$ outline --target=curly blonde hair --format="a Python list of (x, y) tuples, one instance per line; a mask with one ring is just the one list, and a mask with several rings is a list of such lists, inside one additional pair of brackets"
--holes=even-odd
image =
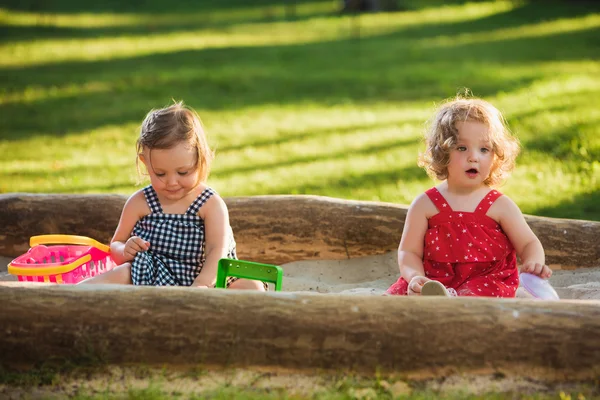
[(492, 144), (492, 150), (495, 155), (490, 174), (483, 183), (493, 188), (500, 184), (509, 176), (515, 165), (515, 161), (520, 149), (519, 141), (510, 132), (500, 111), (488, 102), (477, 98), (464, 98), (460, 96), (442, 103), (430, 121), (425, 135), (426, 151), (419, 158), (419, 166), (424, 168), (429, 176), (435, 179), (444, 180), (448, 178), (448, 167), (451, 150), (457, 145), (458, 135), (457, 122), (480, 122), (488, 127), (489, 140)]
[[(199, 174), (199, 181), (203, 183), (207, 180), (215, 153), (209, 147), (200, 117), (194, 110), (186, 106), (180, 101), (170, 106), (149, 112), (142, 123), (139, 137), (136, 143), (138, 157), (146, 149), (170, 149), (182, 142), (196, 149), (196, 167)], [(138, 171), (141, 175), (138, 162)]]

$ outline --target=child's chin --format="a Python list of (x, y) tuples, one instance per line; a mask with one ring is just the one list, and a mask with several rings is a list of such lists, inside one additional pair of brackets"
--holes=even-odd
[(173, 199), (178, 199), (182, 197), (183, 191), (181, 190), (179, 190), (174, 192), (170, 191), (165, 191), (163, 192), (165, 197), (172, 200)]

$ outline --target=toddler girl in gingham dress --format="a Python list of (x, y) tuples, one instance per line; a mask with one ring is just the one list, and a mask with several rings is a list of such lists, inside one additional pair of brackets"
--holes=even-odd
[[(152, 184), (133, 194), (127, 201), (123, 209), (119, 223), (111, 242), (111, 256), (120, 265), (112, 270), (84, 281), (81, 283), (132, 283), (136, 285), (214, 287), (218, 263), (221, 258), (236, 258), (236, 245), (229, 221), (227, 208), (222, 198), (206, 184), (213, 154), (209, 147), (199, 118), (195, 112), (178, 102), (172, 106), (150, 112), (143, 121), (137, 145), (138, 159), (144, 164)], [(267, 286), (264, 282), (228, 277), (227, 288), (266, 290)]]
[(514, 297), (519, 283), (516, 255), (521, 259), (521, 270), (547, 279), (553, 273), (545, 263), (544, 251), (540, 242), (527, 224), (519, 208), (511, 199), (494, 189), (512, 170), (519, 148), (517, 140), (510, 134), (499, 111), (488, 102), (478, 99), (457, 98), (442, 105), (435, 115), (426, 136), (426, 151), (420, 160), (430, 176), (443, 182), (415, 198), (408, 211), (398, 253), (400, 277), (386, 292), (393, 295), (426, 295)]
[[(207, 188), (197, 197), (184, 214), (164, 214), (156, 193), (152, 186), (147, 186), (142, 190), (151, 212), (136, 223), (132, 234), (152, 244), (151, 249), (136, 254), (132, 264), (132, 283), (138, 285), (152, 285), (161, 286), (165, 285), (190, 286), (198, 275), (204, 262), (204, 242), (205, 235), (204, 222), (198, 215), (198, 211), (215, 192), (211, 188)], [(231, 229), (229, 234), (227, 258), (236, 259), (236, 245)], [(235, 278), (230, 277), (229, 283), (233, 282)]]

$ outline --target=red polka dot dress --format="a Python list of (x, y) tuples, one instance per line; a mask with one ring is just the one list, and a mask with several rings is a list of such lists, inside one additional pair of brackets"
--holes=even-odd
[[(491, 190), (480, 203), (474, 212), (461, 212), (453, 211), (448, 203), (435, 187), (425, 192), (440, 212), (430, 218), (425, 238), (423, 260), (425, 276), (433, 280), (439, 281), (447, 287), (455, 289), (459, 296), (514, 297), (519, 284), (519, 279), (514, 248), (498, 223), (486, 214), (491, 206), (502, 194), (495, 190)], [(408, 286), (405, 279), (401, 278), (388, 289), (388, 294), (406, 295)]]

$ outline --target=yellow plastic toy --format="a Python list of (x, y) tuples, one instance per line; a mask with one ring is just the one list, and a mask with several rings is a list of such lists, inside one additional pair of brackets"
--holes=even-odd
[[(116, 263), (111, 259), (109, 247), (89, 237), (72, 235), (55, 234), (34, 236), (30, 238), (30, 248), (28, 252), (14, 259), (8, 266), (8, 273), (17, 276), (19, 281), (36, 282), (48, 282), (66, 284), (75, 284), (82, 280), (102, 273), (115, 267)], [(45, 246), (49, 244), (60, 244), (62, 245)]]

